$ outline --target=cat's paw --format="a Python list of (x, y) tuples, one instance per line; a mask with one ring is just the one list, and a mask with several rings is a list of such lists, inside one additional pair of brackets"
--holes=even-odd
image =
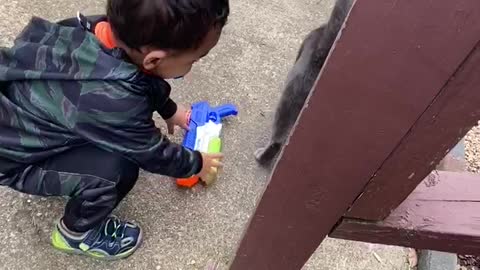
[(257, 162), (262, 166), (268, 166), (271, 164), (277, 153), (276, 147), (273, 145), (268, 145), (270, 146), (260, 148), (255, 151), (254, 155)]
[(264, 158), (264, 156), (266, 149), (265, 147), (261, 147), (263, 148), (258, 148), (254, 153), (255, 158), (260, 164), (261, 162)]

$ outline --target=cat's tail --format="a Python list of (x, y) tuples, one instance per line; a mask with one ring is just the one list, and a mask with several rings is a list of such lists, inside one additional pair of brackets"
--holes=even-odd
[(336, 0), (335, 4), (333, 9), (329, 20), (326, 26), (327, 40), (329, 46), (333, 45), (338, 33), (343, 25), (344, 22), (351, 8), (353, 3), (356, 0)]

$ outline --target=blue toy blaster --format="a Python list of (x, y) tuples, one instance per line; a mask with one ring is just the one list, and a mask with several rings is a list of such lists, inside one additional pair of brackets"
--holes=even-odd
[[(222, 126), (222, 119), (229, 116), (234, 116), (238, 114), (238, 110), (233, 104), (227, 104), (212, 108), (207, 102), (199, 102), (192, 105), (189, 115), (189, 131), (187, 132), (183, 141), (183, 146), (189, 149), (207, 153), (220, 153), (222, 143), (220, 137)], [(177, 179), (177, 184), (180, 186), (190, 188), (199, 182), (199, 178), (195, 176), (184, 179)], [(216, 173), (207, 179), (200, 179), (209, 186), (216, 178)]]

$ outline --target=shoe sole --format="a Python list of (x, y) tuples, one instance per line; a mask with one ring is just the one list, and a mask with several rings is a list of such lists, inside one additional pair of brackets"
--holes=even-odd
[[(87, 252), (77, 249), (73, 249), (63, 248), (54, 244), (57, 241), (54, 239), (55, 231), (53, 234), (52, 232), (51, 240), (52, 246), (56, 249), (65, 253), (77, 255), (81, 255), (86, 256), (97, 259), (107, 261), (112, 261), (124, 259), (130, 256), (140, 247), (143, 242), (143, 230), (140, 230), (140, 232), (136, 246), (135, 246), (130, 250), (124, 253), (118, 255), (112, 256), (102, 254), (101, 256), (100, 256)], [(56, 233), (61, 237), (63, 238), (63, 236), (57, 231)]]

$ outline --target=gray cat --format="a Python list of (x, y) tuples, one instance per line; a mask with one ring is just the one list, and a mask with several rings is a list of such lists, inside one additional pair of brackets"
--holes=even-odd
[(258, 162), (263, 165), (270, 164), (277, 155), (286, 141), (290, 133), (292, 127), (295, 123), (314, 84), (334, 42), (352, 5), (354, 0), (337, 0), (331, 14), (329, 21), (320, 27), (314, 30), (305, 38), (299, 51), (294, 65), (287, 76), (286, 85), (277, 108), (274, 121), (272, 135), (270, 141), (266, 147), (260, 148), (255, 152), (255, 156)]

